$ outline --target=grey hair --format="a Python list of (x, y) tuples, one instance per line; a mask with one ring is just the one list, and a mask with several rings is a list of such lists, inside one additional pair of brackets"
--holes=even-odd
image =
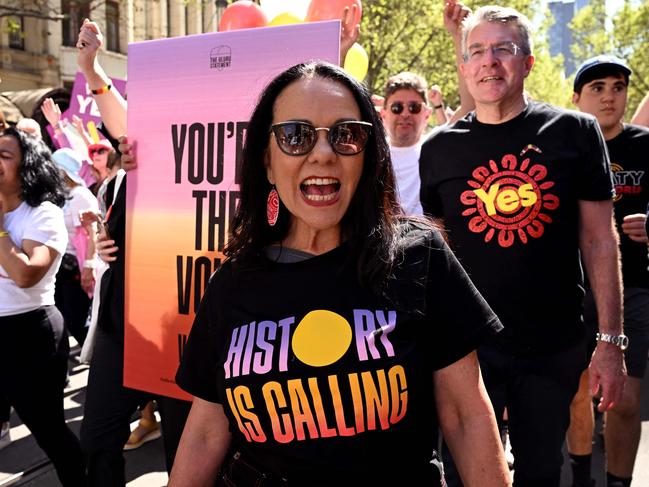
[(467, 39), (470, 32), (479, 24), (485, 22), (499, 22), (516, 28), (518, 32), (522, 52), (527, 55), (531, 55), (533, 47), (532, 32), (532, 24), (526, 16), (513, 8), (494, 5), (490, 5), (481, 7), (463, 21), (462, 26), (462, 51), (465, 55), (467, 51)]

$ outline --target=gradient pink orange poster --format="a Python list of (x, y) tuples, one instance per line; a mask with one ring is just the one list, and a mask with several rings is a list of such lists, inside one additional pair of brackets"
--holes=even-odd
[(340, 21), (331, 21), (225, 32), (134, 43), (128, 48), (128, 137), (135, 145), (139, 167), (127, 175), (127, 213), (124, 384), (129, 387), (178, 398), (190, 398), (175, 385), (175, 373), (202, 294), (210, 276), (220, 264), (228, 233), (228, 225), (238, 201), (238, 181), (237, 162), (240, 158), (248, 120), (260, 92), (273, 77), (292, 65), (314, 58), (338, 63)]

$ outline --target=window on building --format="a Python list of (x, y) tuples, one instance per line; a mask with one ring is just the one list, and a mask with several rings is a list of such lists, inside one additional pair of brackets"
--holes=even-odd
[(62, 12), (64, 16), (62, 23), (63, 45), (73, 47), (76, 45), (80, 28), (85, 18), (90, 18), (90, 0), (62, 0)]
[(13, 49), (24, 50), (24, 17), (8, 17), (9, 37), (9, 47)]
[(120, 52), (119, 45), (120, 47), (119, 38), (119, 6), (117, 2), (113, 1), (106, 1), (106, 47), (108, 51)]

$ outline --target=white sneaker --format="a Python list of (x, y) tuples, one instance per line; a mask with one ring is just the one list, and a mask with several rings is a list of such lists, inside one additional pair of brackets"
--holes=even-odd
[(11, 442), (10, 423), (8, 422), (3, 422), (0, 431), (0, 449), (1, 449), (9, 445)]

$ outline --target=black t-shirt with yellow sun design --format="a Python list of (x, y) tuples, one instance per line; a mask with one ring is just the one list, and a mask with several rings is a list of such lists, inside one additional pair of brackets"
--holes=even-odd
[(500, 124), (484, 124), (477, 120), (474, 111), (451, 126), (440, 128), (423, 144), (420, 159), (421, 197), (424, 213), (443, 218), (451, 247), (477, 287), (506, 327), (497, 339), (498, 346), (509, 353), (525, 355), (551, 352), (574, 345), (585, 331), (581, 321), (582, 301), (584, 292), (579, 250), (579, 202), (609, 200), (613, 197), (611, 170), (602, 134), (594, 117), (532, 101), (517, 117)]
[(439, 479), (430, 463), (437, 440), (438, 427), (433, 389), (433, 372), (456, 362), (501, 328), (499, 321), (476, 290), (437, 231), (419, 229), (419, 238), (411, 239), (383, 298), (375, 295), (358, 283), (355, 263), (346, 244), (324, 254), (296, 263), (282, 264), (263, 258), (257, 265), (244, 267), (227, 261), (210, 281), (190, 335), (176, 380), (183, 389), (200, 398), (223, 405), (233, 436), (233, 445), (264, 470), (274, 472), (289, 480), (289, 485), (332, 485), (353, 480), (363, 485), (400, 485), (407, 477), (431, 485), (439, 485)]

